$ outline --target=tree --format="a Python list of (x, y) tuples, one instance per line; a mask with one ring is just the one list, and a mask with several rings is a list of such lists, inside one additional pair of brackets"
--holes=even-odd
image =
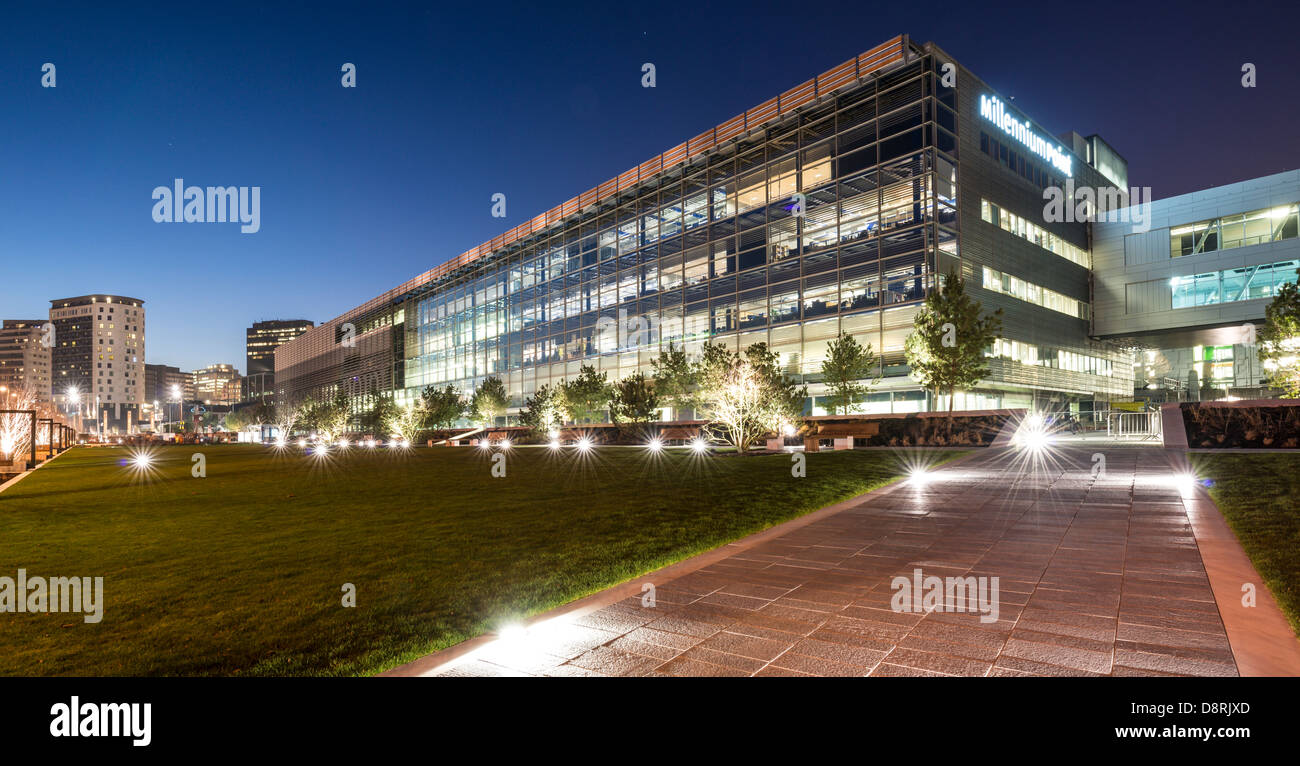
[[(32, 437), (31, 416), (25, 412), (0, 413), (0, 461), (9, 462), (29, 451)], [(38, 398), (35, 392), (24, 387), (15, 386), (4, 395), (4, 409), (21, 411), (36, 409)]]
[(301, 420), (302, 425), (306, 428), (315, 430), (325, 441), (332, 441), (344, 433), (351, 417), (350, 406), (346, 393), (340, 387), (329, 401), (319, 401), (310, 398), (305, 402)]
[(563, 394), (570, 418), (574, 423), (591, 422), (608, 409), (612, 395), (612, 390), (607, 380), (607, 374), (603, 372), (597, 373), (596, 369), (589, 365), (582, 365), (578, 376), (574, 379), (563, 383)]
[(943, 280), (941, 288), (930, 291), (914, 321), (915, 329), (905, 342), (905, 352), (913, 378), (935, 392), (947, 391), (949, 398), (949, 414), (951, 418), (955, 389), (971, 387), (988, 373), (985, 350), (991, 346), (1001, 331), (1002, 310), (998, 309), (990, 315), (981, 315), (982, 305), (964, 292), (964, 281), (955, 270), (950, 270)]
[(387, 431), (389, 422), (398, 417), (402, 409), (397, 404), (391, 392), (380, 393), (372, 386), (368, 395), (369, 407), (361, 413), (358, 419), (363, 432), (378, 436), (382, 436)]
[(652, 361), (654, 389), (655, 394), (662, 405), (678, 410), (693, 406), (692, 394), (697, 385), (695, 367), (688, 358), (684, 350), (676, 347), (670, 342), (667, 349)]
[(495, 420), (505, 412), (509, 401), (505, 386), (499, 378), (493, 376), (488, 378), (480, 385), (471, 398), (470, 403), (471, 416), (485, 427), (491, 427), (495, 424)]
[(522, 424), (529, 427), (538, 435), (548, 434), (557, 428), (563, 420), (566, 410), (562, 385), (543, 384), (531, 397), (526, 399), (520, 418)]
[(226, 430), (237, 432), (247, 430), (261, 425), (262, 421), (257, 415), (253, 407), (246, 407), (241, 409), (232, 411), (226, 414), (224, 421)]
[(747, 347), (745, 354), (748, 362), (756, 368), (762, 375), (764, 387), (772, 395), (775, 423), (774, 430), (786, 424), (790, 424), (802, 417), (804, 404), (807, 398), (807, 386), (798, 385), (794, 378), (787, 376), (780, 370), (778, 353), (769, 350), (766, 343), (760, 342)]
[(425, 427), (438, 428), (451, 428), (457, 420), (461, 418), (466, 408), (460, 392), (455, 386), (448, 384), (444, 388), (426, 387), (421, 394), (422, 408), (426, 416)]
[[(864, 348), (852, 336), (842, 334), (829, 344), (826, 358), (823, 362), (821, 369), (824, 381), (831, 394), (829, 398), (832, 414), (839, 414), (841, 407), (846, 415), (856, 409), (855, 405), (865, 398), (871, 387), (880, 381), (876, 357), (869, 342)], [(866, 380), (870, 380), (869, 384), (862, 384)]]
[(659, 410), (659, 403), (654, 384), (643, 373), (639, 371), (614, 383), (610, 405), (611, 417), (615, 423), (625, 421), (639, 425), (651, 422), (656, 418)]
[(1287, 398), (1300, 398), (1300, 290), (1294, 282), (1283, 284), (1265, 311), (1265, 326), (1257, 333), (1258, 349), (1257, 354), (1266, 372), (1269, 385), (1282, 390)]
[(383, 427), (386, 432), (399, 437), (409, 442), (415, 442), (427, 419), (427, 413), (424, 409), (422, 401), (418, 400), (401, 407), (394, 405), (384, 413)]
[(287, 439), (293, 430), (298, 424), (303, 415), (304, 403), (286, 398), (280, 398), (274, 405), (270, 413), (269, 421), (276, 427), (279, 437)]
[(706, 343), (696, 370), (699, 382), (695, 398), (709, 422), (723, 433), (723, 439), (743, 455), (760, 439), (770, 433), (779, 432), (782, 427), (801, 416), (808, 390), (780, 371), (778, 355), (768, 349), (765, 343), (752, 344), (742, 355), (731, 351), (721, 344)]

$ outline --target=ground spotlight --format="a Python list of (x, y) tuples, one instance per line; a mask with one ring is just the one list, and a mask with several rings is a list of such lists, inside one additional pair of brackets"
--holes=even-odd
[(152, 457), (146, 453), (140, 453), (134, 457), (133, 462), (134, 465), (139, 468), (148, 468), (152, 463)]
[(341, 439), (338, 443), (338, 447), (342, 448), (346, 448), (350, 446), (349, 441), (345, 439)]
[(561, 443), (558, 438), (552, 438), (549, 443), (549, 447), (553, 450), (557, 450), (561, 447)]
[(365, 441), (365, 448), (373, 448), (377, 445), (374, 439), (369, 439)]
[(1049, 446), (1050, 440), (1049, 434), (1042, 416), (1038, 414), (1030, 414), (1025, 419), (1017, 430), (1013, 440), (1015, 445), (1034, 453), (1042, 452)]
[(577, 445), (579, 451), (584, 452), (590, 451), (592, 447), (592, 442), (590, 438), (584, 436), (578, 440)]
[(300, 448), (305, 448), (307, 443), (306, 439), (300, 438), (297, 442), (297, 446)]
[(647, 444), (647, 448), (652, 452), (657, 453), (661, 452), (663, 448), (663, 444), (661, 439), (657, 437), (653, 437)]
[(909, 472), (909, 481), (913, 484), (923, 486), (929, 483), (932, 479), (933, 475), (929, 470), (924, 467), (914, 467)]
[(512, 446), (512, 442), (508, 439), (502, 439), (498, 444), (499, 448), (505, 450), (509, 450)]
[(701, 438), (696, 438), (691, 443), (692, 450), (697, 454), (704, 454), (708, 448), (707, 443)]
[(486, 439), (481, 440), (478, 446), (480, 449), (485, 451), (490, 450), (491, 446), (490, 442)]

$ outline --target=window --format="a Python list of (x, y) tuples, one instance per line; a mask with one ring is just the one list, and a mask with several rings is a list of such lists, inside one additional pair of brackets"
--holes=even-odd
[(1025, 239), (1040, 247), (1086, 268), (1090, 268), (1090, 256), (1089, 252), (1070, 243), (1058, 236), (1028, 220), (1006, 210), (991, 202), (981, 198), (981, 216), (984, 221), (998, 226), (1008, 232)]
[(1292, 204), (1278, 207), (1262, 209), (1173, 227), (1170, 231), (1170, 243), (1171, 257), (1193, 255), (1247, 246), (1297, 237), (1300, 226), (1300, 205)]
[(1088, 304), (1064, 295), (987, 267), (983, 267), (983, 287), (992, 291), (1002, 293), (1039, 306), (1083, 319), (1087, 319)]
[(1175, 277), (1170, 280), (1173, 308), (1185, 308), (1248, 300), (1270, 298), (1277, 294), (1283, 284), (1296, 282), (1296, 271), (1300, 261), (1290, 260), (1261, 265)]

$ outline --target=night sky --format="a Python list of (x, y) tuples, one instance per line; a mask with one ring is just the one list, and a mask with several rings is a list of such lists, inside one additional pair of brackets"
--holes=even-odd
[[(606, 4), (591, 7), (463, 3), (448, 6), (304, 3), (277, 10), (231, 2), (147, 4), (132, 13), (102, 4), (9, 4), (0, 14), (0, 318), (46, 318), (50, 299), (105, 291), (143, 298), (148, 312), (147, 361), (190, 369), (221, 361), (244, 369), (243, 328), (256, 319), (303, 317), (321, 322), (899, 33), (936, 43), (1053, 132), (1099, 133), (1129, 160), (1131, 185), (1150, 186), (1156, 199), (1300, 167), (1300, 14), (1293, 4), (1029, 4), (1018, 6), (842, 2)], [(261, 186), (261, 232), (241, 235), (238, 224), (155, 224), (151, 191), (179, 177), (187, 184)], [(490, 217), (491, 195), (507, 194), (507, 218)], [(657, 65), (657, 88), (641, 88), (642, 63)], [(357, 65), (357, 88), (340, 87), (344, 62)], [(43, 63), (56, 64), (57, 88), (40, 87)], [(1257, 65), (1258, 88), (1240, 86), (1245, 62)]]

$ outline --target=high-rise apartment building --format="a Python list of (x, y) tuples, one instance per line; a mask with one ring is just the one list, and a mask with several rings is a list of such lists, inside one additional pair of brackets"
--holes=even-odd
[[(31, 392), (39, 402), (51, 402), (51, 348), (43, 342), (45, 319), (31, 320), (4, 320), (0, 329), (0, 386), (10, 391), (21, 389)], [(0, 397), (0, 406), (4, 398)]]
[(140, 418), (140, 405), (144, 402), (145, 312), (141, 299), (99, 293), (51, 301), (50, 321), (54, 326), (52, 353), (52, 390), (54, 401), (62, 407), (79, 410), (84, 417), (91, 418), (102, 435), (133, 433)]
[(246, 374), (242, 399), (248, 400), (272, 396), (274, 391), (275, 375), (275, 349), (311, 329), (315, 325), (311, 320), (296, 319), (292, 320), (271, 320), (255, 322), (246, 332)]
[(220, 363), (209, 365), (191, 373), (194, 389), (194, 398), (206, 405), (231, 405), (240, 402), (242, 378), (234, 365)]

